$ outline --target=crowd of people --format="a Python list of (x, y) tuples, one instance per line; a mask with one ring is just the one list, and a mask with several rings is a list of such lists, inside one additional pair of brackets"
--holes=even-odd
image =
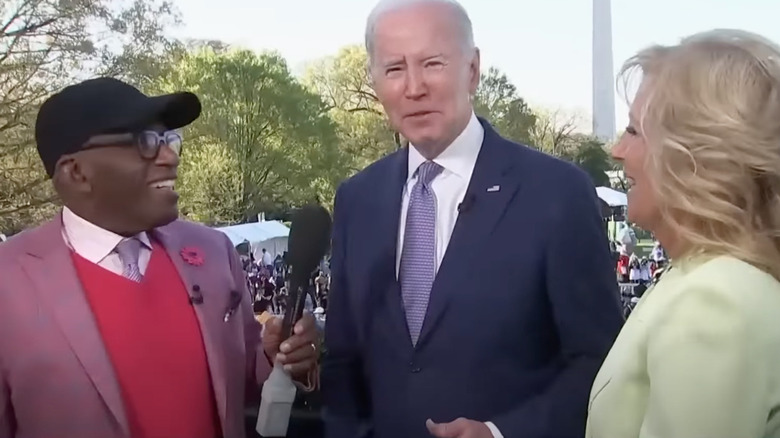
[[(242, 263), (255, 315), (266, 311), (276, 315), (282, 315), (286, 311), (289, 294), (289, 280), (290, 268), (286, 261), (287, 252), (278, 255), (274, 258), (266, 248), (262, 248), (260, 257), (255, 258), (251, 251), (246, 255), (242, 255)], [(313, 313), (319, 318), (323, 318), (327, 308), (328, 294), (330, 284), (329, 265), (328, 260), (323, 260), (316, 271), (312, 272), (305, 290), (306, 295), (305, 309)]]
[(628, 317), (648, 287), (658, 279), (663, 272), (669, 261), (667, 257), (666, 252), (659, 241), (654, 240), (652, 249), (649, 255), (640, 254), (640, 250), (635, 232), (630, 225), (625, 224), (618, 233), (618, 237), (609, 244), (616, 264), (615, 268), (616, 276), (620, 291), (624, 316)]
[[(631, 226), (626, 225), (621, 229), (616, 240), (609, 242), (615, 263), (616, 280), (620, 287), (625, 316), (629, 315), (631, 311), (649, 285), (661, 274), (669, 261), (660, 242), (655, 239), (649, 255), (640, 254), (636, 235)], [(263, 247), (260, 258), (255, 258), (251, 251), (246, 255), (241, 255), (248, 288), (253, 303), (254, 313), (259, 314), (266, 311), (281, 316), (286, 310), (289, 286), (289, 267), (286, 262), (287, 251), (274, 257)], [(312, 273), (306, 291), (307, 295), (305, 309), (317, 315), (325, 315), (327, 308), (328, 294), (330, 286), (329, 261), (324, 259), (318, 269)]]

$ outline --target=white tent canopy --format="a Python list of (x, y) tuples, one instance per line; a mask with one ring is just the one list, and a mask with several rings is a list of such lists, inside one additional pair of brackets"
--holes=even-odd
[(250, 249), (256, 260), (260, 260), (262, 255), (262, 249), (265, 248), (274, 258), (278, 255), (283, 254), (288, 248), (289, 227), (278, 221), (264, 221), (262, 222), (249, 223), (216, 228), (228, 236), (235, 247), (244, 242), (249, 242)]
[(596, 190), (598, 197), (611, 207), (627, 206), (627, 196), (625, 193), (615, 190), (611, 188), (601, 186), (603, 187), (597, 187)]

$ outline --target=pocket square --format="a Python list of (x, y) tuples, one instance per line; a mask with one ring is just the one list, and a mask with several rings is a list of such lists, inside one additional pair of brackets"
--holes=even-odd
[(487, 191), (488, 192), (496, 192), (500, 191), (500, 187), (499, 185), (495, 185), (493, 186), (488, 188)]

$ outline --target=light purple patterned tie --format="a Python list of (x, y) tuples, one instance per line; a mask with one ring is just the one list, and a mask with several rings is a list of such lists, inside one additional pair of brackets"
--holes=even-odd
[(423, 324), (436, 271), (436, 201), (435, 194), (430, 186), (431, 182), (443, 169), (440, 165), (426, 160), (416, 171), (417, 181), (411, 191), (409, 204), (404, 233), (403, 246), (400, 264), (399, 274), (406, 317), (412, 343), (416, 345)]
[(115, 251), (118, 254), (123, 265), (123, 277), (136, 282), (141, 282), (142, 276), (138, 263), (142, 243), (137, 239), (132, 238), (123, 240), (116, 246)]

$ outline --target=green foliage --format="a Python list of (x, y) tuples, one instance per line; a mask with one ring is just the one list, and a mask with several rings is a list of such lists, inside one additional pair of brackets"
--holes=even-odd
[[(319, 198), (330, 200), (336, 185), (346, 174), (339, 171), (342, 161), (335, 126), (325, 113), (327, 109), (320, 97), (306, 89), (293, 78), (283, 58), (273, 53), (258, 54), (245, 50), (216, 51), (209, 46), (182, 57), (176, 66), (149, 88), (156, 93), (186, 90), (196, 93), (201, 99), (204, 110), (200, 119), (185, 130), (190, 142), (194, 143), (196, 151), (193, 161), (182, 168), (182, 205), (191, 217), (214, 223), (227, 223), (253, 219), (259, 212), (297, 205)], [(225, 174), (225, 184), (209, 184), (196, 181), (200, 174), (217, 176), (221, 172)], [(214, 161), (209, 159), (209, 153), (216, 153)]]
[(576, 132), (577, 124), (577, 117), (571, 115), (567, 116), (558, 111), (537, 110), (535, 124), (531, 131), (532, 143), (541, 150), (552, 155), (575, 163), (589, 174), (595, 186), (610, 186), (610, 181), (607, 172), (614, 169), (605, 144), (593, 137)]
[(181, 194), (180, 209), (183, 215), (191, 220), (210, 225), (238, 223), (244, 218), (242, 200), (242, 178), (238, 171), (239, 161), (231, 151), (218, 141), (210, 141), (205, 138), (199, 141), (187, 141), (186, 152), (179, 171), (180, 175), (177, 182), (178, 190)]
[(369, 164), (401, 147), (400, 137), (388, 124), (383, 110), (372, 88), (367, 68), (367, 54), (361, 46), (347, 46), (339, 51), (337, 55), (319, 60), (310, 65), (303, 80), (310, 89), (320, 95), (329, 108), (329, 116), (337, 124), (340, 147), (345, 156), (349, 158), (348, 169), (353, 172), (360, 170)]
[(7, 234), (22, 231), (27, 224), (34, 224), (51, 217), (56, 208), (54, 203), (56, 197), (40, 164), (37, 152), (33, 147), (23, 147), (11, 153), (7, 153), (0, 161), (0, 216), (0, 231)]
[[(203, 116), (185, 131), (185, 145), (178, 185), (183, 216), (214, 226), (252, 220), (260, 213), (284, 218), (291, 208), (314, 200), (330, 206), (336, 185), (345, 178), (406, 144), (388, 122), (370, 81), (365, 50), (359, 46), (346, 46), (335, 55), (313, 62), (300, 82), (292, 76), (284, 59), (278, 54), (233, 49), (220, 41), (177, 41), (165, 37), (163, 31), (178, 23), (178, 16), (169, 3), (158, 0), (77, 0), (0, 0), (0, 232), (13, 232), (40, 222), (55, 212), (57, 199), (42, 169), (34, 147), (32, 130), (37, 109), (45, 97), (76, 80), (99, 74), (121, 78), (152, 94), (187, 90), (198, 94), (203, 104)], [(613, 167), (601, 142), (575, 133), (575, 120), (561, 118), (558, 113), (532, 111), (505, 74), (493, 67), (484, 72), (474, 100), (475, 112), (488, 120), (503, 136), (577, 163), (590, 174), (596, 185), (608, 185), (605, 172)]]
[(178, 48), (178, 43), (165, 37), (163, 31), (178, 23), (178, 18), (170, 3), (153, 0), (130, 0), (123, 2), (104, 0), (59, 1), (55, 0), (0, 0), (0, 231), (15, 231), (48, 219), (54, 210), (54, 194), (35, 152), (32, 130), (38, 107), (45, 97), (80, 78), (101, 74), (119, 77), (134, 83), (140, 83), (162, 71), (169, 55)]
[(566, 153), (566, 158), (578, 165), (589, 174), (595, 186), (604, 186), (609, 187), (610, 183), (607, 171), (612, 169), (610, 159), (605, 149), (605, 145), (597, 139), (589, 136), (577, 135), (572, 138), (573, 145)]
[(502, 136), (519, 143), (528, 144), (533, 140), (531, 134), (536, 121), (536, 117), (523, 99), (518, 95), (516, 87), (510, 82), (507, 76), (494, 67), (490, 67), (487, 73), (483, 73), (473, 102), (476, 114), (485, 118), (491, 123)]

